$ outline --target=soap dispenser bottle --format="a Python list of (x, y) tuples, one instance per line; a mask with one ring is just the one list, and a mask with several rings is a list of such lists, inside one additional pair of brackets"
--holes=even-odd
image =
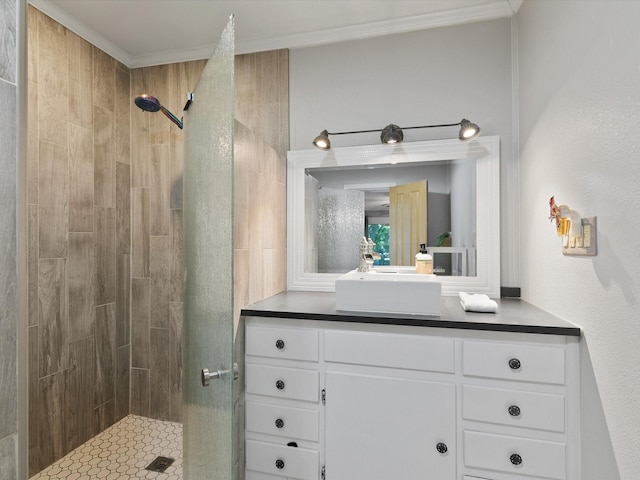
[(433, 260), (431, 255), (427, 253), (426, 244), (422, 243), (423, 244), (419, 244), (420, 252), (416, 254), (415, 258), (416, 260), (416, 273), (421, 274), (433, 274)]

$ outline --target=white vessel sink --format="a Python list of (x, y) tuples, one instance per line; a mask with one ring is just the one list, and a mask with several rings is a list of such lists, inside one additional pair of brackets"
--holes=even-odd
[(435, 275), (416, 274), (414, 267), (380, 267), (368, 272), (352, 271), (336, 279), (335, 284), (337, 310), (346, 311), (378, 313), (401, 313), (405, 314), (439, 316), (441, 312), (441, 284)]

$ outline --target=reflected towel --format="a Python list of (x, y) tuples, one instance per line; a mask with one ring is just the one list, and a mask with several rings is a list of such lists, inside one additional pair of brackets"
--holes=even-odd
[(460, 298), (460, 304), (465, 311), (488, 313), (496, 313), (498, 308), (497, 302), (491, 299), (486, 294), (468, 294), (464, 292), (460, 292), (459, 296)]

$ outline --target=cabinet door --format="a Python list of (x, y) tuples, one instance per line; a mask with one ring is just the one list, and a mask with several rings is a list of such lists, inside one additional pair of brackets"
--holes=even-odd
[(419, 380), (393, 378), (370, 375), (326, 372), (326, 466), (328, 478), (347, 479), (387, 480), (391, 479), (422, 480), (426, 478), (454, 479), (456, 469), (455, 434), (456, 405), (455, 385)]

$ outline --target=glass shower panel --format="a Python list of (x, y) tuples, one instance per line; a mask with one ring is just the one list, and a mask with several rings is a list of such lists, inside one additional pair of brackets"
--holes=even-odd
[(183, 338), (184, 382), (183, 386), (184, 458), (184, 480), (231, 480), (233, 476), (233, 380), (233, 135), (234, 113), (234, 19), (231, 17), (213, 54), (204, 69), (194, 93), (193, 103), (185, 114), (185, 135), (184, 198), (183, 203), (185, 276)]

